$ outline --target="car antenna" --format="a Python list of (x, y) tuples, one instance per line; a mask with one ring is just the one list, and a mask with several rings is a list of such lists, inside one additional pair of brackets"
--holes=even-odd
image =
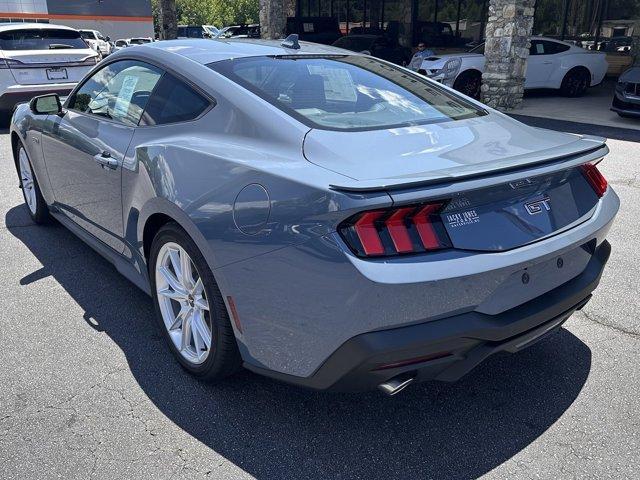
[(298, 34), (290, 34), (281, 44), (281, 46), (286, 48), (293, 49), (300, 49), (299, 38)]

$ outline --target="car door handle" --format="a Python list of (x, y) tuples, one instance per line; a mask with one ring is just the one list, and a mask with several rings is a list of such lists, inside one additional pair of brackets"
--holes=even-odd
[(108, 168), (113, 170), (117, 169), (118, 165), (118, 160), (112, 157), (109, 153), (105, 151), (93, 157), (96, 162), (103, 168)]
[(546, 61), (544, 62), (543, 63), (543, 64), (548, 65), (550, 65), (554, 63), (551, 61)]

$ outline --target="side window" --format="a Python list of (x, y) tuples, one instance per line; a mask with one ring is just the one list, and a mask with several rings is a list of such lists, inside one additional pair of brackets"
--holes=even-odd
[(530, 51), (530, 55), (542, 55), (546, 54), (544, 46), (544, 42), (534, 40), (531, 43)]
[(550, 54), (556, 54), (564, 52), (569, 50), (569, 46), (561, 43), (548, 41), (543, 41), (545, 54), (549, 55)]
[(158, 125), (172, 123), (189, 121), (196, 118), (209, 107), (210, 102), (185, 83), (171, 75), (166, 73), (161, 80), (153, 94), (143, 115), (142, 124), (147, 125)]
[(126, 125), (133, 126), (137, 125), (147, 104), (152, 92), (162, 75), (163, 71), (153, 66), (140, 62), (128, 60), (123, 60), (106, 66), (94, 74), (81, 86), (70, 101), (69, 108), (85, 113), (89, 113), (110, 119), (116, 120)]

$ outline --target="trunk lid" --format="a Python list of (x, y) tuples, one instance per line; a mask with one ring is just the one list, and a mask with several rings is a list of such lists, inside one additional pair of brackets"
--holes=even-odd
[(469, 250), (490, 251), (504, 251), (534, 242), (569, 229), (587, 220), (592, 216), (599, 198), (587, 180), (580, 167), (574, 167), (542, 176), (526, 177), (510, 182), (476, 190), (462, 192), (454, 197), (441, 212), (440, 219), (446, 230), (454, 248)]
[[(332, 188), (348, 191), (363, 191), (386, 190), (398, 207), (436, 201), (444, 203), (444, 208), (432, 219), (444, 226), (454, 248), (479, 251), (504, 251), (534, 242), (572, 228), (590, 218), (595, 210), (599, 197), (583, 173), (580, 164), (603, 156), (607, 150), (602, 139), (567, 134), (532, 128), (498, 114), (491, 114), (480, 118), (425, 126), (363, 132), (340, 132), (312, 130), (304, 141), (304, 151), (308, 161), (351, 178)], [(406, 223), (411, 229), (411, 218)]]
[(306, 160), (354, 180), (343, 186), (354, 190), (424, 182), (444, 181), (518, 167), (523, 167), (596, 148), (603, 143), (601, 139), (557, 132), (529, 127), (497, 112), (481, 117), (426, 125), (354, 132), (345, 132), (315, 129), (309, 131), (304, 142), (303, 149)]
[(18, 51), (4, 51), (3, 55), (16, 82), (21, 85), (27, 85), (57, 83), (74, 83), (80, 81), (83, 77), (95, 64), (82, 64), (89, 59), (95, 57), (95, 53), (89, 49), (56, 49), (48, 51), (37, 50), (33, 51), (24, 50)]

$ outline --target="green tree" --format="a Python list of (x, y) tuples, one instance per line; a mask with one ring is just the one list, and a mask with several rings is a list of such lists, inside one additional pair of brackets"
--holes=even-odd
[[(259, 20), (259, 0), (175, 0), (177, 16), (179, 24), (194, 25), (214, 25), (219, 28), (224, 26), (243, 23), (257, 23)], [(156, 30), (159, 30), (159, 4), (160, 0), (152, 0), (152, 9)]]

